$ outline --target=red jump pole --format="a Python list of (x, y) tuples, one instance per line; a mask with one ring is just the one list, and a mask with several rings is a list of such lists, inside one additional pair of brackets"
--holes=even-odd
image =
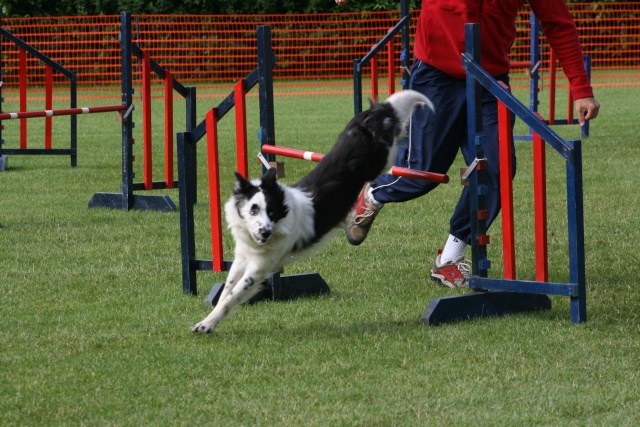
[(536, 267), (536, 280), (542, 282), (548, 282), (548, 256), (547, 233), (547, 210), (546, 187), (546, 169), (545, 142), (538, 134), (534, 132), (532, 141), (533, 157), (534, 185), (534, 213)]
[(246, 111), (246, 102), (245, 79), (240, 79), (236, 84), (234, 88), (235, 119), (236, 121), (236, 154), (237, 170), (243, 177), (248, 178), (248, 161), (247, 138)]
[(174, 188), (174, 170), (173, 159), (174, 155), (173, 148), (174, 147), (173, 134), (173, 76), (170, 72), (165, 70), (164, 85), (165, 117), (165, 134), (164, 138), (165, 152), (165, 183), (167, 188)]
[(324, 154), (301, 150), (266, 144), (262, 146), (262, 151), (266, 153), (278, 155), (282, 155), (288, 157), (311, 161), (315, 162), (319, 162), (324, 156)]
[[(20, 108), (23, 112), (27, 110), (27, 55), (25, 50), (19, 47), (19, 78)], [(20, 149), (27, 149), (27, 121), (21, 118), (20, 125)]]
[(208, 167), (209, 192), (212, 253), (212, 263), (213, 271), (218, 272), (222, 272), (224, 268), (223, 257), (222, 232), (222, 222), (220, 192), (219, 167), (218, 150), (217, 120), (215, 107), (209, 111), (206, 116), (207, 151)]
[(430, 172), (421, 171), (417, 170), (413, 170), (401, 167), (393, 166), (387, 173), (391, 175), (404, 177), (445, 184), (449, 182), (449, 177), (446, 175)]
[[(50, 66), (45, 67), (46, 72), (45, 87), (45, 110), (52, 110), (53, 86), (53, 72)], [(52, 120), (51, 116), (45, 118), (45, 149), (52, 149)]]
[(143, 134), (143, 177), (145, 190), (151, 190), (153, 186), (152, 167), (152, 144), (151, 111), (151, 94), (150, 75), (151, 67), (149, 53), (142, 51), (142, 80)]
[(549, 99), (549, 112), (548, 117), (549, 121), (549, 125), (555, 125), (555, 108), (556, 86), (556, 72), (557, 70), (555, 53), (552, 49), (550, 55), (550, 66)]
[[(324, 156), (324, 154), (266, 144), (262, 146), (262, 151), (267, 153), (316, 162), (319, 162)], [(445, 184), (449, 182), (449, 177), (446, 175), (435, 173), (415, 170), (394, 166), (387, 173), (396, 176), (400, 176), (409, 178), (418, 179)]]
[(372, 94), (372, 99), (377, 102), (378, 99), (379, 92), (378, 83), (378, 59), (377, 55), (372, 57), (371, 62), (371, 72)]
[(395, 42), (395, 38), (392, 38), (387, 45), (387, 56), (388, 64), (387, 62), (388, 76), (388, 95), (391, 96), (395, 91), (395, 76), (394, 67), (395, 63), (394, 58)]
[(498, 101), (499, 145), (500, 185), (502, 218), (503, 252), (503, 277), (506, 279), (516, 279), (516, 273), (515, 246), (514, 229), (513, 194), (512, 180), (513, 172), (512, 158), (513, 154), (511, 148), (512, 134), (510, 112), (504, 103)]

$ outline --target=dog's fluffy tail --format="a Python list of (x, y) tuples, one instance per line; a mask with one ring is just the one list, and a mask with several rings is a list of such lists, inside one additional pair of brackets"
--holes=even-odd
[(417, 103), (421, 103), (425, 105), (433, 111), (435, 111), (433, 103), (424, 95), (414, 90), (405, 90), (396, 92), (387, 98), (385, 102), (391, 105), (395, 110), (399, 120), (404, 124), (408, 123), (414, 108)]

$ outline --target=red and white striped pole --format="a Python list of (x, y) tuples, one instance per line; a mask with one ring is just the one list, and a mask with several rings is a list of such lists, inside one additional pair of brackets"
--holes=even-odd
[(9, 113), (0, 113), (0, 120), (21, 119), (58, 116), (88, 114), (115, 111), (124, 111), (127, 107), (124, 105), (115, 105), (113, 106), (87, 107), (53, 110), (48, 110), (34, 111), (30, 112), (26, 111)]
[[(262, 151), (266, 153), (305, 160), (319, 162), (324, 156), (324, 154), (301, 150), (266, 144), (262, 146)], [(445, 184), (449, 182), (449, 176), (437, 173), (420, 171), (394, 166), (385, 173), (398, 176)]]

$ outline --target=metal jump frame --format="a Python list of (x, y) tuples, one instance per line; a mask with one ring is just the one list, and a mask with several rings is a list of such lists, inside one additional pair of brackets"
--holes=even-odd
[[(173, 78), (172, 74), (156, 62), (138, 45), (132, 43), (132, 31), (131, 12), (121, 12), (121, 32), (120, 33), (122, 73), (122, 102), (128, 112), (133, 111), (133, 64), (132, 55), (136, 56), (142, 65), (143, 161), (143, 182), (134, 182), (135, 175), (133, 171), (133, 128), (135, 124), (129, 114), (123, 119), (122, 134), (122, 181), (119, 193), (95, 193), (87, 205), (91, 208), (102, 208), (171, 211), (176, 210), (176, 206), (168, 196), (135, 194), (134, 191), (174, 188), (178, 186), (178, 181), (173, 179), (173, 90), (186, 100), (186, 130), (190, 131), (196, 127), (196, 87), (186, 87)], [(151, 169), (152, 162), (151, 139), (151, 101), (150, 78), (152, 72), (164, 81), (165, 121), (165, 181), (153, 181)], [(195, 201), (195, 189), (193, 196)]]
[[(53, 70), (63, 75), (70, 81), (70, 109), (77, 109), (77, 75), (42, 53), (26, 42), (0, 27), (0, 35), (15, 45), (19, 47), (19, 63), (20, 73), (19, 77), (20, 107), (21, 113), (25, 113), (27, 108), (27, 52), (46, 65), (46, 77), (45, 108), (51, 111), (52, 101), (52, 88)], [(66, 149), (55, 149), (51, 147), (50, 131), (46, 132), (45, 149), (27, 147), (27, 116), (23, 114), (19, 117), (20, 121), (20, 149), (3, 149), (4, 141), (2, 137), (3, 126), (0, 124), (0, 170), (6, 170), (7, 155), (66, 155), (70, 156), (71, 167), (77, 167), (77, 119), (74, 113), (70, 116), (70, 147)], [(46, 121), (45, 125), (47, 129), (51, 129), (51, 115), (46, 115)], [(0, 43), (0, 79), (4, 74), (1, 57), (2, 53)], [(2, 84), (0, 80), (0, 109), (3, 101), (2, 94)]]
[[(572, 323), (586, 322), (586, 290), (581, 140), (566, 141), (561, 138), (537, 115), (529, 110), (480, 66), (480, 29), (478, 24), (466, 24), (466, 52), (462, 57), (463, 66), (467, 72), (467, 84), (469, 151), (471, 157), (477, 160), (470, 169), (470, 180), (472, 232), (472, 275), (468, 285), (474, 292), (470, 294), (434, 299), (429, 304), (422, 318), (425, 325), (434, 325), (464, 319), (530, 311), (551, 309), (551, 301), (547, 295), (570, 297)], [(482, 127), (481, 93), (483, 87), (494, 95), (501, 102), (566, 160), (569, 267), (569, 283), (548, 283), (546, 276), (546, 234), (536, 239), (537, 272), (535, 281), (516, 280), (515, 267), (511, 266), (513, 246), (507, 248), (504, 279), (488, 278), (488, 271), (491, 264), (487, 256), (488, 240), (484, 196), (487, 191), (484, 174), (487, 161), (483, 160), (485, 138)], [(534, 191), (544, 198), (544, 183)], [(538, 231), (546, 229), (546, 213), (537, 211), (536, 215), (543, 214), (545, 222)], [(544, 159), (544, 152), (538, 151), (533, 158)], [(507, 209), (506, 215), (503, 207), (503, 217), (512, 216)]]

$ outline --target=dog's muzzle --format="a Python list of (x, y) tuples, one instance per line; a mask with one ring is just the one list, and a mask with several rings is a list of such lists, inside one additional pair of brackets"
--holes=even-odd
[(259, 243), (262, 244), (266, 244), (268, 241), (272, 234), (272, 230), (266, 229), (260, 229), (257, 234), (254, 235), (255, 240)]

